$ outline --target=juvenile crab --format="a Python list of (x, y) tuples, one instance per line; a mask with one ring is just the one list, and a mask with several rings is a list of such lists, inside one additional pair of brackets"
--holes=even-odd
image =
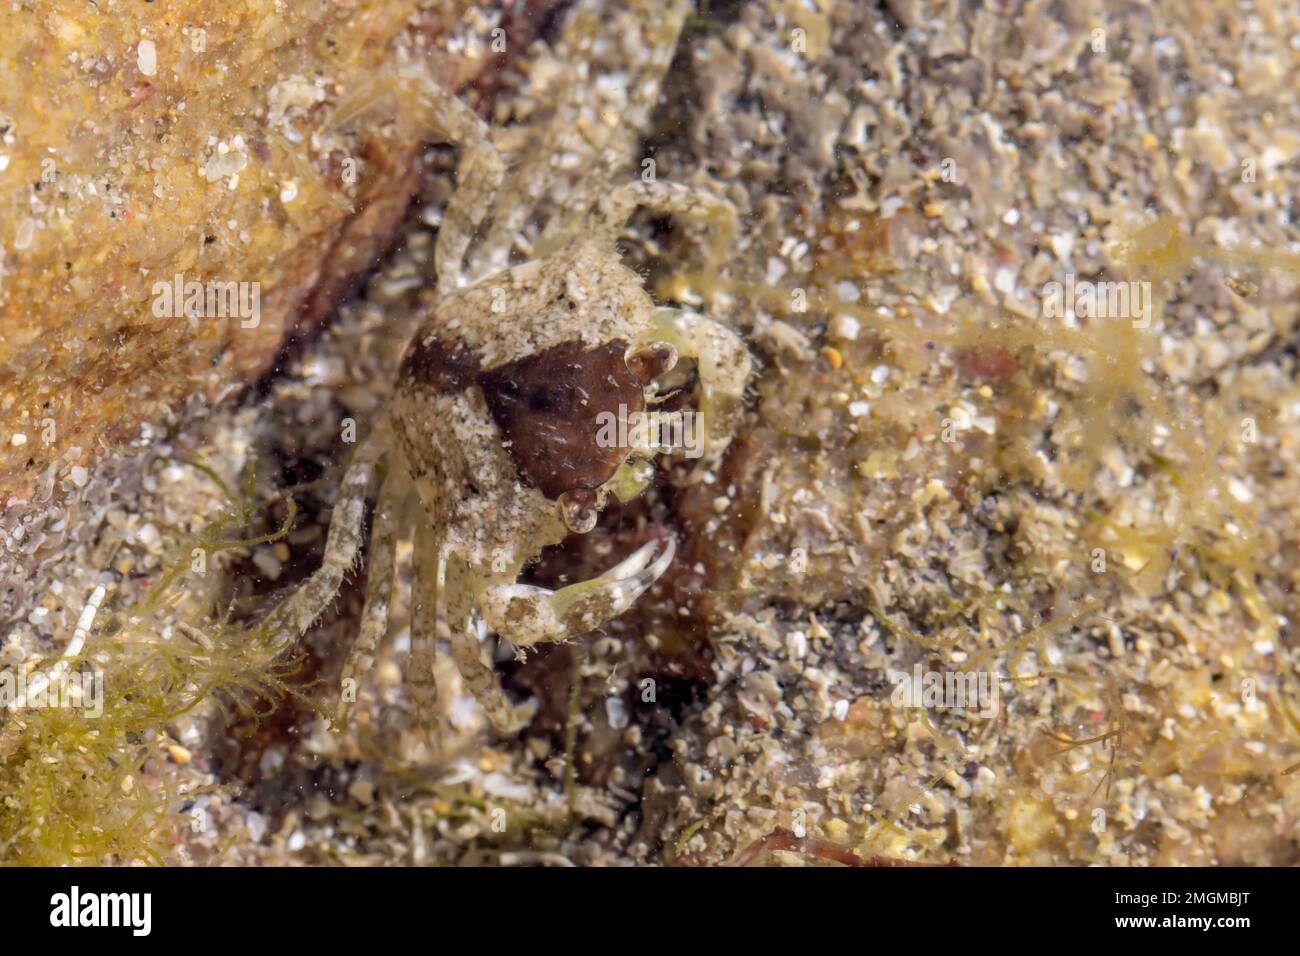
[[(344, 667), (343, 677), (357, 679), (370, 669), (387, 624), (397, 540), (414, 524), (411, 656), (406, 680), (420, 719), (430, 719), (437, 694), (434, 661), (437, 632), (444, 625), (459, 672), (498, 730), (513, 731), (531, 716), (531, 703), (517, 708), (507, 700), (483, 654), (481, 640), (489, 628), (519, 648), (576, 638), (626, 610), (665, 571), (675, 552), (672, 538), (650, 542), (598, 577), (554, 591), (517, 582), (526, 563), (570, 532), (589, 532), (611, 493), (627, 499), (645, 484), (651, 449), (613, 446), (600, 438), (600, 416), (638, 413), (657, 400), (656, 381), (683, 356), (696, 360), (706, 454), (716, 455), (729, 443), (750, 369), (749, 353), (736, 334), (699, 314), (657, 306), (615, 252), (614, 241), (637, 206), (711, 220), (720, 252), (733, 231), (734, 210), (726, 201), (684, 187), (641, 181), (606, 191), (597, 203), (553, 217), (525, 263), (507, 265), (518, 228), (531, 209), (495, 203), (505, 172), (485, 124), (460, 101), (413, 72), (403, 79), (402, 98), (428, 112), (428, 121), (463, 148), (457, 191), (448, 205), (435, 243), (436, 301), (419, 319), (378, 424), (353, 453), (341, 483), (321, 567), (272, 613), (285, 643), (302, 635), (333, 598), (359, 551), (367, 497), (381, 473), (368, 553), (368, 580), (359, 633)], [(659, 45), (635, 91), (631, 112), (649, 113), (688, 4), (672, 1), (653, 16)], [(569, 194), (575, 203), (605, 187), (616, 158), (607, 147), (586, 183)], [(494, 221), (471, 266), (466, 260), (487, 211), (495, 206)], [(526, 196), (536, 198), (536, 163), (520, 172)]]

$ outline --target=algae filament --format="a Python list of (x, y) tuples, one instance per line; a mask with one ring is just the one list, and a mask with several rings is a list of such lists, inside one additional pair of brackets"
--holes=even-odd
[[(200, 612), (187, 621), (185, 608), (193, 603), (192, 556), (198, 548), (206, 555), (279, 539), (288, 531), (296, 512), (289, 497), (254, 502), (251, 470), (244, 498), (196, 532), (181, 538), (158, 581), (132, 607), (102, 612), (80, 655), (58, 659), (74, 670), (94, 669), (102, 678), (102, 715), (97, 717), (66, 707), (19, 708), (0, 715), (0, 863), (34, 865), (164, 863), (174, 858), (179, 828), (193, 824), (184, 811), (199, 794), (217, 789), (177, 763), (173, 721), (205, 702), (258, 717), (259, 706), (273, 706), (287, 695), (302, 696), (302, 686), (291, 684), (300, 660), (276, 649), (262, 624), (234, 624), (231, 613)], [(227, 531), (247, 525), (256, 514), (283, 499), (287, 504), (286, 518), (279, 530), (258, 539), (226, 539)]]

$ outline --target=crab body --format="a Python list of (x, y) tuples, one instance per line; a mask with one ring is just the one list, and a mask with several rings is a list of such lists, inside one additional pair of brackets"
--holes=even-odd
[[(391, 425), (427, 521), (443, 529), (444, 549), (468, 565), (478, 606), (494, 618), (493, 611), (510, 611), (492, 599), (493, 588), (514, 583), (527, 562), (571, 532), (589, 530), (605, 497), (605, 486), (627, 459), (631, 450), (600, 441), (602, 416), (643, 412), (656, 375), (668, 370), (676, 351), (653, 342), (656, 308), (637, 277), (612, 252), (578, 241), (553, 256), (502, 271), (446, 296), (436, 305), (406, 350), (389, 410)], [(517, 643), (529, 644), (552, 635), (512, 628)], [(521, 603), (514, 613), (528, 613)]]
[[(642, 487), (655, 449), (642, 441), (612, 442), (601, 419), (637, 415), (658, 400), (656, 381), (683, 356), (696, 362), (704, 453), (715, 457), (726, 448), (740, 411), (751, 360), (743, 343), (731, 330), (697, 313), (657, 305), (615, 252), (615, 240), (638, 205), (715, 224), (715, 256), (734, 233), (734, 211), (727, 201), (695, 189), (643, 180), (608, 189), (615, 150), (605, 149), (597, 166), (567, 197), (576, 206), (553, 217), (529, 250), (533, 258), (511, 266), (518, 231), (535, 201), (542, 164), (525, 161), (512, 190), (503, 189), (505, 168), (487, 128), (467, 106), (414, 69), (392, 85), (428, 125), (463, 147), (458, 186), (443, 215), (434, 253), (436, 299), (419, 318), (379, 422), (352, 453), (340, 485), (321, 568), (271, 612), (285, 643), (303, 634), (333, 598), (360, 550), (367, 500), (378, 485), (367, 555), (367, 587), (360, 628), (343, 669), (344, 687), (369, 670), (388, 629), (388, 608), (395, 581), (395, 544), (409, 533), (413, 541), (411, 638), (407, 682), (418, 717), (429, 720), (437, 694), (434, 658), (439, 637), (446, 640), (466, 686), (502, 732), (518, 727), (532, 712), (507, 700), (483, 654), (482, 640), (490, 629), (519, 648), (577, 638), (628, 609), (669, 566), (676, 546), (670, 536), (655, 537), (602, 575), (552, 591), (517, 581), (526, 564), (570, 533), (590, 531), (611, 492), (625, 499)], [(668, 0), (666, 7), (646, 6), (647, 28), (662, 40), (647, 53), (645, 82), (632, 83), (631, 114), (644, 116), (656, 95), (689, 3)], [(551, 137), (577, 150), (574, 116), (561, 110)], [(383, 99), (374, 89), (353, 99), (368, 105)], [(355, 697), (344, 691), (338, 712), (341, 721)], [(349, 106), (340, 122), (361, 115)], [(491, 209), (491, 230), (480, 228)]]

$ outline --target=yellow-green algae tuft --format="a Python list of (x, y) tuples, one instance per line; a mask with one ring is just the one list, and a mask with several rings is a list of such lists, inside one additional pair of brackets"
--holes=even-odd
[(30, 707), (0, 713), (0, 862), (11, 865), (93, 865), (171, 862), (181, 827), (191, 824), (185, 812), (190, 801), (217, 785), (200, 783), (176, 758), (185, 752), (176, 739), (175, 722), (205, 702), (258, 719), (288, 694), (307, 699), (294, 680), (301, 658), (277, 648), (264, 624), (236, 624), (231, 611), (198, 613), (193, 621), (184, 619), (194, 594), (204, 584), (200, 573), (215, 554), (279, 539), (293, 523), (294, 511), (290, 498), (283, 526), (270, 534), (250, 539), (227, 539), (230, 529), (245, 526), (280, 497), (254, 504), (251, 472), (247, 496), (196, 532), (179, 539), (160, 579), (129, 608), (102, 610), (81, 654), (57, 659), (74, 670), (94, 669), (102, 678), (102, 714), (91, 715), (100, 708)]

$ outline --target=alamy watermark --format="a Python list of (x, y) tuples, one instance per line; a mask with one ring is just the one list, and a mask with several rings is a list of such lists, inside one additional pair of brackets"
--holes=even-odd
[(152, 894), (147, 892), (114, 893), (104, 892), (81, 892), (79, 885), (72, 885), (67, 893), (55, 893), (50, 899), (51, 910), (49, 920), (51, 927), (122, 927), (131, 929), (134, 937), (150, 936)]
[(103, 712), (104, 688), (102, 671), (94, 666), (73, 670), (72, 665), (82, 652), (107, 590), (106, 585), (100, 584), (93, 589), (80, 613), (73, 634), (62, 655), (47, 671), (31, 673), (0, 669), (0, 708), (7, 710), (46, 708), (63, 708), (83, 710), (86, 716), (99, 717)]
[(1106, 281), (1076, 280), (1074, 273), (1067, 273), (1064, 283), (1053, 280), (1043, 286), (1043, 314), (1045, 318), (1059, 318), (1071, 313), (1080, 318), (1118, 318), (1131, 319), (1135, 329), (1149, 329), (1153, 315), (1153, 303), (1151, 283), (1143, 281)]
[(700, 458), (704, 451), (704, 430), (703, 415), (698, 412), (629, 411), (626, 405), (620, 404), (617, 411), (602, 411), (596, 416), (597, 431), (596, 442), (599, 447), (636, 449), (659, 453), (680, 453), (687, 458)]
[(193, 322), (206, 318), (238, 318), (242, 329), (256, 328), (260, 323), (260, 282), (243, 282), (211, 280), (204, 282), (186, 279), (183, 273), (177, 273), (171, 281), (159, 280), (152, 287), (153, 300), (152, 311), (154, 316), (160, 318), (188, 318)]
[(924, 671), (918, 662), (911, 672), (888, 670), (888, 680), (895, 685), (890, 701), (892, 705), (901, 708), (931, 708), (935, 707), (976, 712), (981, 718), (992, 718), (998, 714), (1000, 705), (1000, 684), (996, 675), (990, 671), (948, 672)]
[(103, 714), (104, 696), (103, 674), (98, 668), (70, 671), (56, 667), (52, 672), (28, 674), (7, 669), (0, 671), (0, 709), (10, 710), (52, 708), (75, 709), (84, 711), (84, 716), (98, 718)]

